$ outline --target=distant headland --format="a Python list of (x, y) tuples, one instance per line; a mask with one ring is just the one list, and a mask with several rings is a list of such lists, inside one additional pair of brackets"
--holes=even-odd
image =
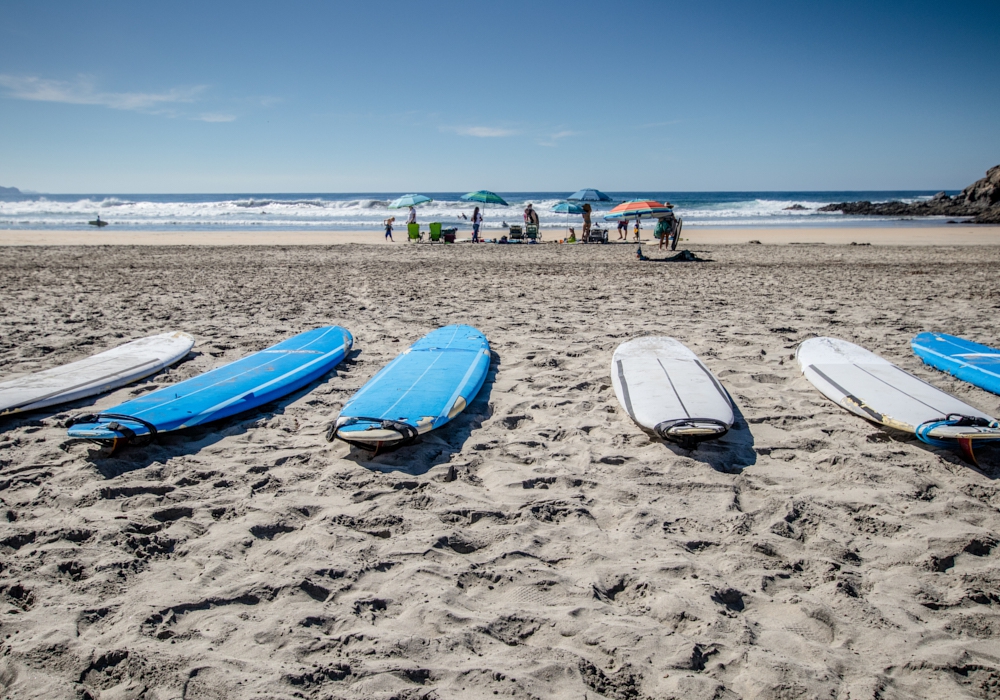
[(906, 216), (940, 216), (973, 217), (972, 223), (1000, 224), (1000, 164), (988, 170), (985, 177), (967, 187), (959, 194), (952, 198), (942, 191), (929, 200), (915, 203), (906, 203), (897, 201), (878, 203), (874, 204), (868, 201), (834, 203), (821, 207), (817, 211), (840, 211), (846, 214), (859, 215)]
[(18, 188), (14, 187), (6, 187), (0, 186), (0, 194), (13, 194), (11, 195), (21, 194), (21, 192)]

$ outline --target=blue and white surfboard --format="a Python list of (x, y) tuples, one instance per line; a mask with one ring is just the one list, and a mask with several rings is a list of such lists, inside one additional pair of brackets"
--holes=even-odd
[(301, 333), (271, 347), (177, 384), (165, 387), (117, 406), (99, 414), (79, 416), (70, 421), (69, 436), (117, 444), (210, 422), (252, 409), (282, 397), (325, 375), (344, 359), (352, 347), (353, 338), (349, 331), (339, 326), (328, 326)]
[(996, 394), (1000, 394), (1000, 350), (962, 338), (945, 334), (924, 332), (911, 339), (911, 348), (926, 364), (951, 374), (962, 380)]
[(489, 342), (481, 331), (466, 325), (451, 325), (436, 330), (424, 336), (382, 369), (349, 399), (327, 434), (328, 440), (338, 439), (369, 449), (376, 449), (381, 445), (402, 444), (443, 425), (463, 410), (474, 398), (484, 383), (490, 363)]

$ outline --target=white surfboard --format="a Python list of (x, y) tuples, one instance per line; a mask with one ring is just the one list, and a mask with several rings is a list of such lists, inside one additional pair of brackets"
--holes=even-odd
[[(796, 356), (806, 378), (823, 394), (847, 410), (871, 421), (899, 430), (916, 434), (924, 441), (936, 444), (933, 440), (950, 441), (971, 457), (971, 440), (995, 440), (1000, 438), (1000, 428), (994, 418), (921, 380), (864, 348), (840, 339), (822, 337), (805, 340), (797, 349)], [(948, 424), (950, 416), (954, 422), (959, 416), (968, 419)]]
[(734, 416), (731, 399), (717, 379), (691, 350), (675, 339), (667, 337), (643, 337), (623, 343), (614, 352), (611, 367), (612, 382), (617, 398), (628, 414), (636, 423), (665, 440), (678, 443), (685, 447), (692, 447), (701, 441), (721, 437), (733, 426)]
[(0, 415), (38, 409), (76, 400), (114, 389), (155, 373), (184, 357), (193, 347), (194, 337), (182, 332), (171, 332), (135, 340), (82, 360), (0, 383)]

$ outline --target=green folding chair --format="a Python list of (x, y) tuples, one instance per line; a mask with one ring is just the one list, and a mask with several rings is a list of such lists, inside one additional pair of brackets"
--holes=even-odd
[(421, 237), (419, 229), (419, 224), (415, 223), (407, 223), (408, 233), (408, 241), (419, 241)]
[(441, 239), (441, 230), (442, 224), (439, 222), (429, 223), (429, 231), (430, 229), (429, 237), (430, 241), (435, 242), (439, 242)]

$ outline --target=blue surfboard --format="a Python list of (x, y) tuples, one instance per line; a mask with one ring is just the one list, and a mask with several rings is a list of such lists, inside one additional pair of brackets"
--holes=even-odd
[(924, 332), (911, 339), (911, 346), (915, 354), (929, 365), (953, 375), (962, 380), (996, 394), (1000, 394), (1000, 350), (952, 335)]
[(481, 331), (466, 325), (451, 325), (436, 330), (424, 336), (382, 369), (348, 400), (327, 435), (327, 440), (339, 439), (362, 448), (376, 450), (382, 445), (399, 446), (443, 425), (463, 410), (474, 398), (484, 383), (490, 363), (489, 342)]
[(343, 360), (353, 345), (353, 338), (349, 331), (339, 326), (329, 326), (308, 331), (287, 339), (271, 347), (177, 384), (168, 386), (126, 402), (99, 414), (77, 416), (70, 421), (69, 436), (110, 443), (113, 447), (154, 437), (158, 433), (204, 424), (255, 408), (284, 396), (323, 376)]

